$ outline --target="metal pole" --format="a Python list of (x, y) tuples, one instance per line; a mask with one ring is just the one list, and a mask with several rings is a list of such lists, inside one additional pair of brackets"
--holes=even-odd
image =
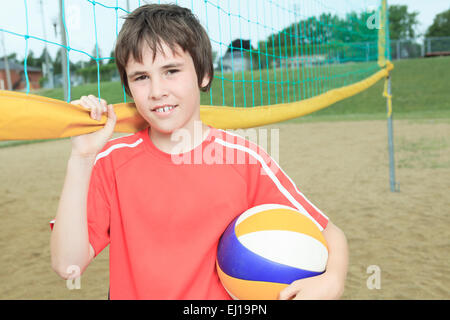
[(368, 41), (366, 44), (366, 62), (368, 62), (370, 57), (370, 47)]
[(63, 76), (62, 74), (62, 80), (64, 91), (64, 97), (65, 101), (68, 101), (69, 97), (68, 96), (68, 84), (67, 77), (68, 73), (67, 66), (67, 60), (66, 51), (67, 43), (63, 17), (65, 17), (65, 13), (63, 9), (63, 0), (59, 0), (60, 14), (60, 22), (61, 40), (61, 44), (65, 47), (61, 48), (61, 63)]
[(7, 57), (6, 48), (4, 40), (4, 35), (2, 32), (2, 43), (4, 55), (5, 73), (6, 73), (7, 87), (8, 90), (12, 90), (12, 84), (10, 72), (9, 67), (9, 62)]
[(421, 46), (421, 57), (425, 57), (425, 39)]
[[(54, 88), (53, 70), (53, 66), (50, 64), (48, 51), (47, 42), (44, 42), (44, 46), (45, 54), (44, 52), (45, 60), (45, 72), (44, 76), (47, 77), (49, 85), (50, 88)], [(40, 0), (41, 16), (44, 40), (47, 40), (46, 34), (45, 21), (43, 6), (43, 4), (42, 0)]]
[(390, 188), (391, 192), (400, 192), (399, 183), (396, 182), (395, 173), (394, 148), (393, 139), (393, 127), (392, 116), (391, 93), (391, 77), (389, 74), (388, 78), (387, 93), (388, 94), (387, 101), (388, 123), (388, 138), (389, 160), (390, 182)]

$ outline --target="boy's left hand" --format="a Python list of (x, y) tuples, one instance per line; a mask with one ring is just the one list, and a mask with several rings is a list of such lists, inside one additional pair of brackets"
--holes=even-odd
[(279, 300), (322, 300), (339, 299), (343, 292), (344, 288), (344, 283), (334, 276), (326, 273), (313, 277), (297, 280), (292, 283), (286, 288), (281, 291), (279, 295)]

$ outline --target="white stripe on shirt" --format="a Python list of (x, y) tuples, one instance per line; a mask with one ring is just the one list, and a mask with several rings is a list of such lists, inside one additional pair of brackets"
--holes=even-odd
[(270, 169), (267, 165), (263, 158), (258, 154), (252, 150), (244, 146), (227, 142), (219, 138), (216, 138), (215, 141), (224, 146), (240, 150), (248, 153), (254, 157), (261, 165), (267, 174), (272, 180), (281, 193), (296, 207), (298, 211), (307, 217), (316, 224), (317, 228), (318, 227), (322, 232), (323, 228), (291, 194), (281, 183), (276, 176)]
[(106, 150), (98, 154), (95, 161), (94, 166), (96, 162), (102, 158), (107, 156), (113, 151), (120, 148), (127, 147), (131, 147), (131, 148), (135, 147), (144, 141), (143, 140), (142, 138), (139, 138), (137, 141), (131, 144), (121, 143), (113, 145)]
[[(295, 191), (307, 202), (320, 214), (325, 218), (328, 220), (330, 219), (320, 210), (305, 197), (298, 189), (296, 185), (293, 181), (284, 171), (278, 163), (271, 157), (270, 156), (271, 159), (288, 179), (291, 183), (294, 188)], [(233, 136), (235, 136), (244, 140), (245, 140), (245, 138), (237, 134), (232, 133), (221, 129), (218, 130), (221, 131), (225, 133), (225, 134), (229, 134)], [(248, 142), (251, 143), (256, 144), (250, 141)], [(262, 149), (264, 148), (258, 147)]]

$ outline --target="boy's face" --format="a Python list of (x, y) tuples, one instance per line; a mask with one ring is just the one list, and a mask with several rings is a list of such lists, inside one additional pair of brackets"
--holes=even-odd
[[(153, 62), (153, 53), (147, 45), (143, 48), (142, 63), (136, 62), (131, 55), (126, 67), (129, 88), (139, 113), (150, 124), (151, 128), (163, 133), (171, 133), (176, 130), (182, 128), (193, 130), (195, 121), (200, 119), (200, 92), (196, 73), (192, 58), (188, 52), (184, 52), (178, 45), (175, 56), (168, 46), (162, 41), (163, 55), (158, 51)], [(202, 87), (208, 83), (209, 79), (205, 77), (202, 83)], [(172, 110), (166, 110), (168, 106)]]

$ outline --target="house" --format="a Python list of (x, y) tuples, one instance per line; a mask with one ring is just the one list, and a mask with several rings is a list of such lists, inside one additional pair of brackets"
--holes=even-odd
[(250, 54), (251, 46), (250, 40), (235, 39), (229, 46), (226, 52), (223, 57), (219, 61), (219, 71), (222, 65), (224, 72), (230, 72), (234, 70), (235, 72), (239, 71), (243, 71), (250, 70), (251, 68)]
[(249, 70), (251, 69), (251, 62), (249, 57), (248, 59), (248, 56), (243, 55), (240, 50), (234, 50), (233, 53), (229, 52), (226, 53), (219, 62), (219, 70), (220, 68), (220, 63), (222, 63), (224, 72), (230, 72), (234, 70), (234, 72), (238, 72)]
[(272, 62), (271, 65), (272, 69), (274, 67), (281, 68), (279, 67), (288, 68), (297, 68), (301, 66), (306, 66), (310, 67), (316, 65), (321, 65), (326, 63), (327, 59), (325, 55), (321, 55), (317, 54), (318, 55), (310, 55), (298, 56), (286, 57), (282, 59), (278, 59)]
[[(26, 79), (24, 69), (24, 65), (18, 63), (13, 60), (9, 60), (8, 65), (11, 79), (12, 89), (17, 91), (22, 90), (26, 88)], [(39, 89), (40, 87), (39, 80), (42, 76), (42, 70), (39, 68), (27, 66), (27, 72), (31, 90), (32, 89)], [(0, 60), (0, 89), (6, 90), (10, 88), (8, 88), (5, 64), (5, 61), (2, 57)]]

